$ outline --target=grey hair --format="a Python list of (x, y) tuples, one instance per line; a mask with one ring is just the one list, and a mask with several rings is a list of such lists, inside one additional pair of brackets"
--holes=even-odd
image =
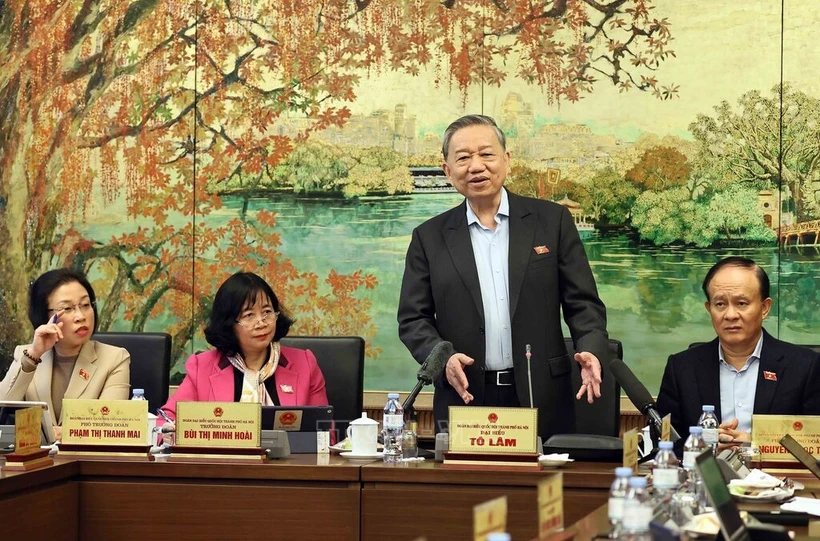
[(475, 115), (466, 115), (461, 117), (450, 124), (446, 129), (444, 133), (442, 145), (442, 153), (445, 160), (448, 156), (449, 145), (452, 137), (458, 130), (471, 126), (480, 125), (489, 126), (493, 128), (504, 151), (506, 151), (506, 139), (504, 133), (498, 126), (493, 118), (485, 115), (473, 114)]

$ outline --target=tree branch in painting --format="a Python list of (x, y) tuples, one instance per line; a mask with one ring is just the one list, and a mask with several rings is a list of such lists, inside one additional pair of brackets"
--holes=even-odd
[[(423, 69), (446, 74), (436, 82), (440, 86), (455, 85), (464, 97), (470, 84), (498, 85), (508, 76), (505, 63), (516, 63), (515, 77), (543, 88), (548, 101), (577, 100), (594, 89), (596, 69), (611, 85), (625, 82), (665, 99), (677, 91), (663, 92), (653, 72), (671, 56), (669, 22), (652, 18), (649, 0), (554, 2), (505, 1), (489, 4), (479, 0), (397, 2), (393, 0), (216, 1), (181, 2), (70, 0), (59, 2), (12, 0), (0, 3), (0, 171), (0, 243), (7, 248), (0, 269), (5, 291), (0, 308), (14, 316), (0, 327), (0, 348), (6, 354), (12, 345), (27, 339), (23, 315), (28, 280), (47, 269), (68, 264), (93, 274), (103, 306), (100, 313), (102, 328), (127, 325), (137, 332), (151, 323), (173, 334), (175, 354), (181, 354), (208, 313), (206, 301), (220, 282), (238, 268), (263, 273), (291, 308), (305, 314), (302, 331), (356, 333), (371, 339), (374, 333), (366, 291), (377, 287), (377, 278), (358, 270), (346, 275), (329, 268), (326, 279), (299, 270), (280, 252), (275, 213), (248, 210), (247, 199), (236, 218), (219, 221), (224, 201), (216, 193), (233, 179), (252, 184), (272, 175), (297, 146), (317, 132), (345, 124), (363, 76), (388, 70), (417, 75)], [(373, 189), (398, 190), (399, 183), (371, 183), (372, 173), (390, 175), (390, 155), (376, 158), (360, 155), (346, 165), (352, 173), (341, 190), (353, 197)]]

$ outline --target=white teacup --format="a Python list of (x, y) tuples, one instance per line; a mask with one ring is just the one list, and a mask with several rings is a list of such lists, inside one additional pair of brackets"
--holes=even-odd
[(378, 430), (379, 422), (368, 418), (366, 413), (363, 413), (361, 418), (356, 419), (350, 423), (347, 429), (347, 436), (351, 442), (352, 446), (352, 454), (357, 455), (375, 455), (377, 448)]

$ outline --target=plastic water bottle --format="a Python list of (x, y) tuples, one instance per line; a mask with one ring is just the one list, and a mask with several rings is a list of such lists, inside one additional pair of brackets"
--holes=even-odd
[(683, 466), (687, 474), (687, 481), (690, 491), (696, 495), (698, 506), (698, 513), (706, 510), (709, 506), (700, 476), (697, 471), (696, 466), (696, 457), (710, 448), (704, 441), (702, 437), (703, 429), (698, 426), (690, 427), (690, 434), (684, 443)]
[(405, 459), (418, 458), (417, 424), (417, 422), (413, 420), (409, 420), (406, 427), (403, 431), (401, 443), (402, 453), (402, 458)]
[(402, 457), (402, 434), (404, 426), (404, 419), (402, 406), (399, 402), (399, 393), (389, 393), (387, 402), (384, 408), (383, 427), (382, 431), (384, 448), (383, 453), (383, 461), (386, 463), (393, 463), (400, 462)]
[(619, 467), (615, 469), (616, 477), (611, 486), (608, 502), (608, 514), (610, 525), (610, 538), (617, 538), (620, 533), (620, 529), (623, 516), (623, 506), (625, 497), (629, 487), (629, 480), (633, 472), (632, 468), (626, 467)]
[(692, 426), (689, 430), (689, 436), (686, 440), (684, 445), (683, 462), (683, 466), (687, 474), (687, 480), (691, 482), (697, 477), (696, 462), (696, 457), (708, 448), (702, 437), (703, 428), (696, 426)]
[(680, 486), (681, 469), (678, 460), (673, 451), (673, 443), (669, 441), (661, 441), (659, 444), (659, 451), (655, 458), (655, 466), (653, 470), (653, 484), (655, 491), (655, 495), (656, 503), (660, 505), (662, 510), (670, 514), (670, 510), (672, 498)]
[(712, 448), (713, 454), (716, 454), (718, 441), (718, 430), (720, 423), (715, 413), (715, 405), (702, 405), (702, 413), (698, 421), (698, 425), (703, 429), (702, 436), (705, 443)]
[(680, 527), (690, 522), (693, 517), (699, 513), (699, 505), (697, 496), (694, 489), (687, 484), (683, 484), (676, 493), (673, 494), (670, 504), (670, 517), (672, 521)]
[(652, 520), (654, 507), (651, 498), (646, 490), (647, 480), (643, 477), (630, 477), (629, 482), (629, 489), (624, 500), (623, 519), (619, 539), (627, 541), (652, 541), (649, 524)]
[[(158, 438), (158, 434), (156, 428), (156, 416), (148, 412), (147, 415), (146, 438), (146, 443), (149, 445), (156, 445)], [(132, 391), (132, 395), (131, 400), (143, 401), (147, 402), (147, 399), (142, 388), (134, 388)]]

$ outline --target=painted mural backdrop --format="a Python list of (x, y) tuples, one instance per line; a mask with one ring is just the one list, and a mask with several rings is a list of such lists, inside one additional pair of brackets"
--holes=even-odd
[(610, 335), (623, 341), (626, 359), (655, 391), (667, 355), (713, 336), (699, 287), (706, 269), (726, 254), (744, 254), (763, 264), (774, 281), (775, 310), (766, 327), (784, 340), (818, 343), (820, 288), (820, 88), (812, 69), (820, 60), (810, 29), (820, 22), (820, 7), (811, 1), (727, 1), (571, 0), (540, 2), (517, 0), (312, 0), (178, 1), (67, 0), (56, 2), (12, 0), (0, 3), (0, 277), (0, 369), (5, 369), (14, 345), (30, 339), (25, 298), (29, 281), (44, 270), (66, 265), (87, 271), (97, 292), (100, 330), (167, 331), (173, 336), (176, 381), (190, 352), (208, 347), (201, 333), (216, 286), (240, 268), (267, 277), (295, 319), (298, 334), (357, 334), (368, 339), (366, 389), (409, 389), (417, 367), (397, 338), (395, 315), (404, 255), (414, 226), (460, 202), (440, 172), (441, 133), (459, 115), (476, 111), (495, 116), (508, 135), (514, 164), (509, 186), (514, 192), (561, 202), (574, 214), (608, 311)]

